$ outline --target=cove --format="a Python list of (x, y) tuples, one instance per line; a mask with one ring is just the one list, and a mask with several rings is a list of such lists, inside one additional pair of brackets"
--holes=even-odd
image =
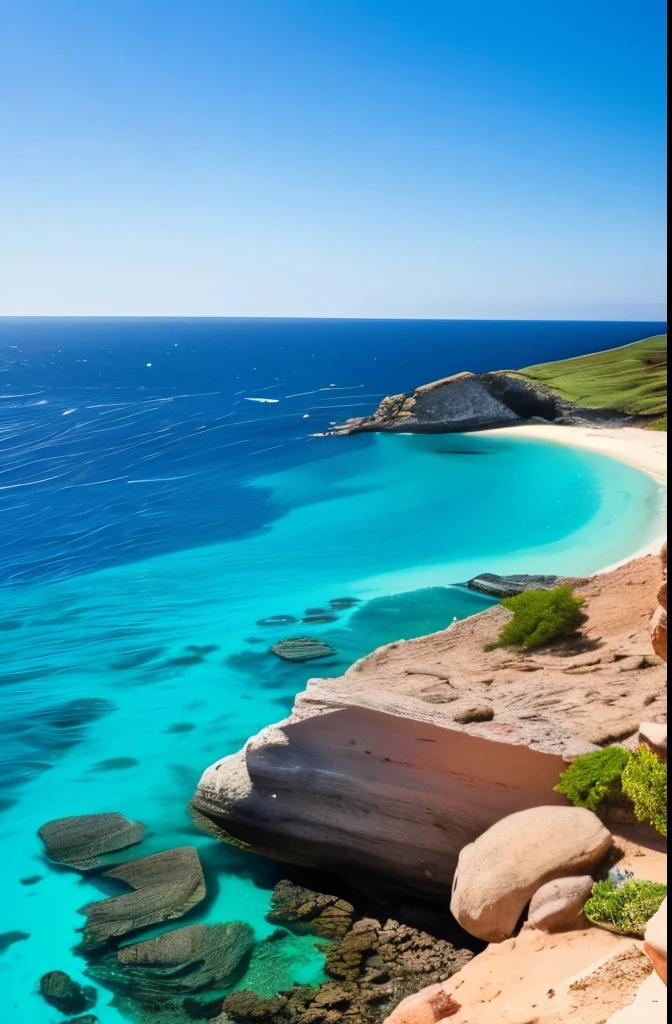
[[(100, 894), (94, 882), (45, 863), (36, 833), (38, 826), (54, 816), (116, 810), (146, 822), (150, 835), (133, 856), (193, 843), (201, 852), (210, 896), (188, 921), (248, 920), (260, 939), (274, 931), (265, 919), (270, 891), (280, 869), (222, 845), (193, 830), (186, 806), (203, 768), (240, 747), (251, 734), (288, 712), (294, 695), (312, 675), (340, 675), (349, 664), (383, 643), (431, 632), (489, 606), (490, 601), (452, 586), (482, 571), (587, 574), (628, 556), (660, 532), (663, 490), (646, 474), (595, 453), (515, 437), (380, 435), (363, 445), (346, 438), (319, 439), (329, 456), (258, 477), (248, 484), (275, 510), (271, 521), (230, 541), (180, 550), (51, 583), (2, 592), (3, 779), (2, 835), (4, 855), (3, 931), (29, 935), (2, 952), (2, 1019), (47, 1024), (56, 1016), (34, 992), (41, 973), (61, 968), (81, 980), (84, 961), (73, 952), (83, 920), (76, 909)], [(311, 938), (296, 938), (272, 977), (255, 981), (274, 990), (294, 981), (319, 981), (322, 961)], [(271, 643), (290, 635), (315, 636), (334, 647), (336, 656), (306, 665), (286, 664), (266, 652)], [(326, 609), (338, 598), (359, 599), (333, 621), (302, 623), (308, 609)], [(96, 1013), (102, 1024), (122, 1019), (100, 989)], [(224, 485), (216, 496), (223, 514), (232, 498)], [(257, 625), (278, 614), (298, 621), (277, 625)], [(42, 877), (28, 886), (20, 879)]]

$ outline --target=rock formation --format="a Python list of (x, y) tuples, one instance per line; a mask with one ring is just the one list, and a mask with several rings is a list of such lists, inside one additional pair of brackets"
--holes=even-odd
[(549, 422), (563, 424), (609, 423), (615, 425), (631, 422), (634, 418), (614, 410), (582, 407), (562, 398), (550, 388), (506, 371), (477, 374), (464, 372), (418, 387), (413, 393), (386, 397), (371, 416), (348, 419), (345, 424), (333, 428), (332, 434), (347, 434), (368, 431), (444, 433), (466, 432), (533, 422)]
[[(662, 721), (665, 717), (665, 667), (650, 648), (649, 627), (659, 568), (657, 558), (644, 558), (577, 585), (588, 618), (580, 636), (530, 654), (483, 649), (495, 640), (511, 614), (498, 606), (427, 637), (390, 644), (357, 663), (338, 679), (313, 679), (297, 699), (290, 718), (257, 734), (242, 751), (206, 769), (193, 802), (200, 823), (225, 838), (284, 861), (341, 871), (356, 881), (381, 876), (447, 900), (459, 851), (506, 815), (535, 806), (566, 802), (552, 790), (567, 759), (604, 744), (637, 736), (641, 720)], [(487, 706), (490, 720), (460, 724), (459, 719)]]
[(130, 820), (120, 813), (102, 813), (56, 819), (46, 823), (37, 831), (45, 846), (47, 854), (52, 861), (70, 866), (84, 871), (99, 867), (110, 860), (105, 855), (138, 843), (144, 838), (145, 826), (140, 822)]
[(613, 844), (611, 835), (594, 813), (584, 808), (541, 806), (507, 816), (461, 850), (455, 875), (450, 909), (457, 921), (469, 934), (488, 942), (499, 942), (513, 935), (524, 908), (542, 885), (564, 876), (590, 871), (598, 865)]
[(291, 927), (296, 934), (311, 934), (328, 939), (340, 939), (348, 932), (351, 926), (355, 908), (345, 900), (326, 894), (318, 893), (282, 879), (275, 887), (271, 899), (271, 910), (267, 916), (269, 921)]
[(95, 1004), (97, 996), (95, 989), (91, 986), (82, 986), (63, 971), (55, 970), (43, 975), (39, 984), (39, 991), (47, 1003), (65, 1014), (73, 1014), (80, 1013), (90, 1008)]
[(205, 897), (205, 884), (198, 853), (194, 847), (178, 847), (165, 852), (130, 861), (104, 873), (104, 877), (119, 879), (133, 888), (133, 892), (88, 904), (80, 910), (87, 918), (84, 930), (84, 948), (91, 949), (140, 928), (181, 917)]
[[(264, 999), (247, 990), (233, 992), (224, 1001), (221, 1023), (298, 1024), (379, 1024), (391, 1008), (410, 992), (452, 976), (468, 963), (473, 955), (467, 950), (457, 949), (449, 942), (392, 919), (355, 916), (349, 919), (347, 929), (326, 946), (325, 972), (329, 980), (316, 988), (298, 985), (273, 997)], [(283, 888), (278, 895), (300, 898), (303, 910), (289, 925), (300, 932), (312, 929), (313, 934), (323, 934), (325, 921), (320, 911), (344, 901), (297, 887), (291, 892), (288, 883), (281, 883)], [(283, 899), (291, 918), (295, 918), (296, 903)], [(339, 929), (345, 918), (339, 918)]]
[(303, 637), (292, 637), (275, 643), (269, 651), (283, 660), (299, 663), (335, 656), (337, 652), (329, 645), (315, 638)]
[(489, 573), (482, 573), (465, 583), (468, 588), (500, 600), (506, 597), (516, 596), (526, 590), (535, 589), (552, 589), (565, 581), (562, 577), (550, 575), (538, 575), (520, 574), (505, 576)]
[(244, 922), (233, 922), (225, 924), (196, 924), (183, 927), (144, 941), (124, 946), (117, 952), (109, 953), (89, 968), (88, 974), (98, 982), (130, 997), (138, 1003), (156, 1008), (169, 1005), (183, 997), (209, 990), (214, 991), (229, 988), (242, 974), (254, 944), (253, 929)]

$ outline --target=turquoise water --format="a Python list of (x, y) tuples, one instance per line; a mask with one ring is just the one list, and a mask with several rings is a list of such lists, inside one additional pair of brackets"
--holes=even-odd
[[(378, 436), (364, 446), (352, 437), (316, 441), (334, 447), (332, 456), (256, 478), (250, 486), (260, 490), (277, 514), (265, 528), (230, 541), (180, 550), (51, 583), (4, 591), (0, 615), (5, 722), (3, 758), (9, 782), (2, 795), (8, 806), (1, 818), (4, 873), (2, 930), (28, 933), (0, 956), (0, 1013), (5, 1021), (45, 1024), (62, 1018), (33, 993), (44, 971), (62, 968), (81, 980), (84, 962), (72, 952), (82, 920), (76, 910), (99, 893), (93, 881), (46, 864), (35, 831), (44, 820), (70, 814), (116, 810), (145, 822), (151, 834), (133, 855), (196, 842), (204, 861), (211, 898), (189, 920), (248, 920), (260, 939), (274, 930), (265, 920), (272, 880), (264, 865), (194, 832), (185, 807), (205, 766), (240, 747), (251, 733), (288, 713), (294, 695), (311, 675), (339, 675), (352, 661), (382, 643), (435, 630), (488, 606), (489, 601), (449, 586), (482, 571), (585, 574), (626, 557), (663, 532), (663, 491), (649, 476), (597, 454), (519, 438), (508, 436)], [(257, 626), (258, 619), (278, 614), (300, 615), (337, 597), (357, 597), (362, 602), (333, 623), (298, 627), (300, 633), (327, 639), (339, 654), (310, 668), (286, 665), (265, 652), (271, 642), (298, 630)], [(320, 980), (321, 960), (310, 938), (297, 938), (273, 985)], [(102, 1024), (118, 1024), (120, 1017), (101, 990), (96, 1011)], [(65, 705), (79, 718), (67, 729), (55, 722)], [(40, 882), (26, 887), (18, 879), (42, 874)], [(193, 658), (193, 646), (217, 648)]]

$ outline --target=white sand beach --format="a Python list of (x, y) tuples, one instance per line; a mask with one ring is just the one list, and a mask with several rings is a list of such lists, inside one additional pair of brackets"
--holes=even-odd
[[(667, 486), (667, 432), (630, 427), (614, 428), (588, 427), (535, 424), (480, 432), (490, 436), (525, 437), (588, 449), (626, 463), (650, 475), (663, 486)], [(661, 534), (629, 558), (658, 553), (666, 539), (666, 532)], [(623, 562), (605, 567), (602, 571), (609, 571)]]

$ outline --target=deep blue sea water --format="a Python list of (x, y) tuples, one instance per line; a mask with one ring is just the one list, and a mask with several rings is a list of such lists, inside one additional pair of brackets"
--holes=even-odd
[[(25, 932), (0, 955), (0, 1013), (9, 1021), (44, 1024), (61, 1018), (33, 993), (41, 973), (61, 967), (81, 979), (85, 962), (73, 951), (82, 921), (76, 910), (99, 893), (94, 882), (47, 865), (35, 833), (42, 821), (68, 814), (116, 809), (144, 821), (152, 834), (128, 856), (195, 842), (205, 865), (210, 897), (188, 920), (250, 920), (260, 940), (274, 929), (264, 918), (277, 869), (194, 833), (185, 807), (203, 769), (266, 724), (284, 716), (311, 674), (337, 674), (379, 644), (432, 631), (488, 606), (488, 601), (450, 586), (480, 571), (589, 572), (628, 556), (657, 531), (662, 507), (661, 489), (645, 474), (601, 456), (548, 443), (481, 435), (309, 437), (336, 421), (373, 410), (381, 397), (463, 369), (512, 368), (621, 345), (665, 330), (665, 324), (391, 321), (102, 320), (0, 320), (0, 690), (2, 694), (0, 826), (5, 881), (0, 932)], [(256, 625), (276, 613), (296, 616), (344, 595), (360, 602), (335, 622), (291, 628), (329, 640), (339, 654), (310, 668), (285, 665), (266, 651), (287, 629)], [(269, 993), (296, 980), (318, 981), (322, 962), (310, 937), (287, 939), (271, 975), (254, 972), (253, 984)], [(97, 1012), (102, 1024), (121, 1020), (102, 989)], [(19, 880), (35, 874), (42, 880), (28, 887)]]

